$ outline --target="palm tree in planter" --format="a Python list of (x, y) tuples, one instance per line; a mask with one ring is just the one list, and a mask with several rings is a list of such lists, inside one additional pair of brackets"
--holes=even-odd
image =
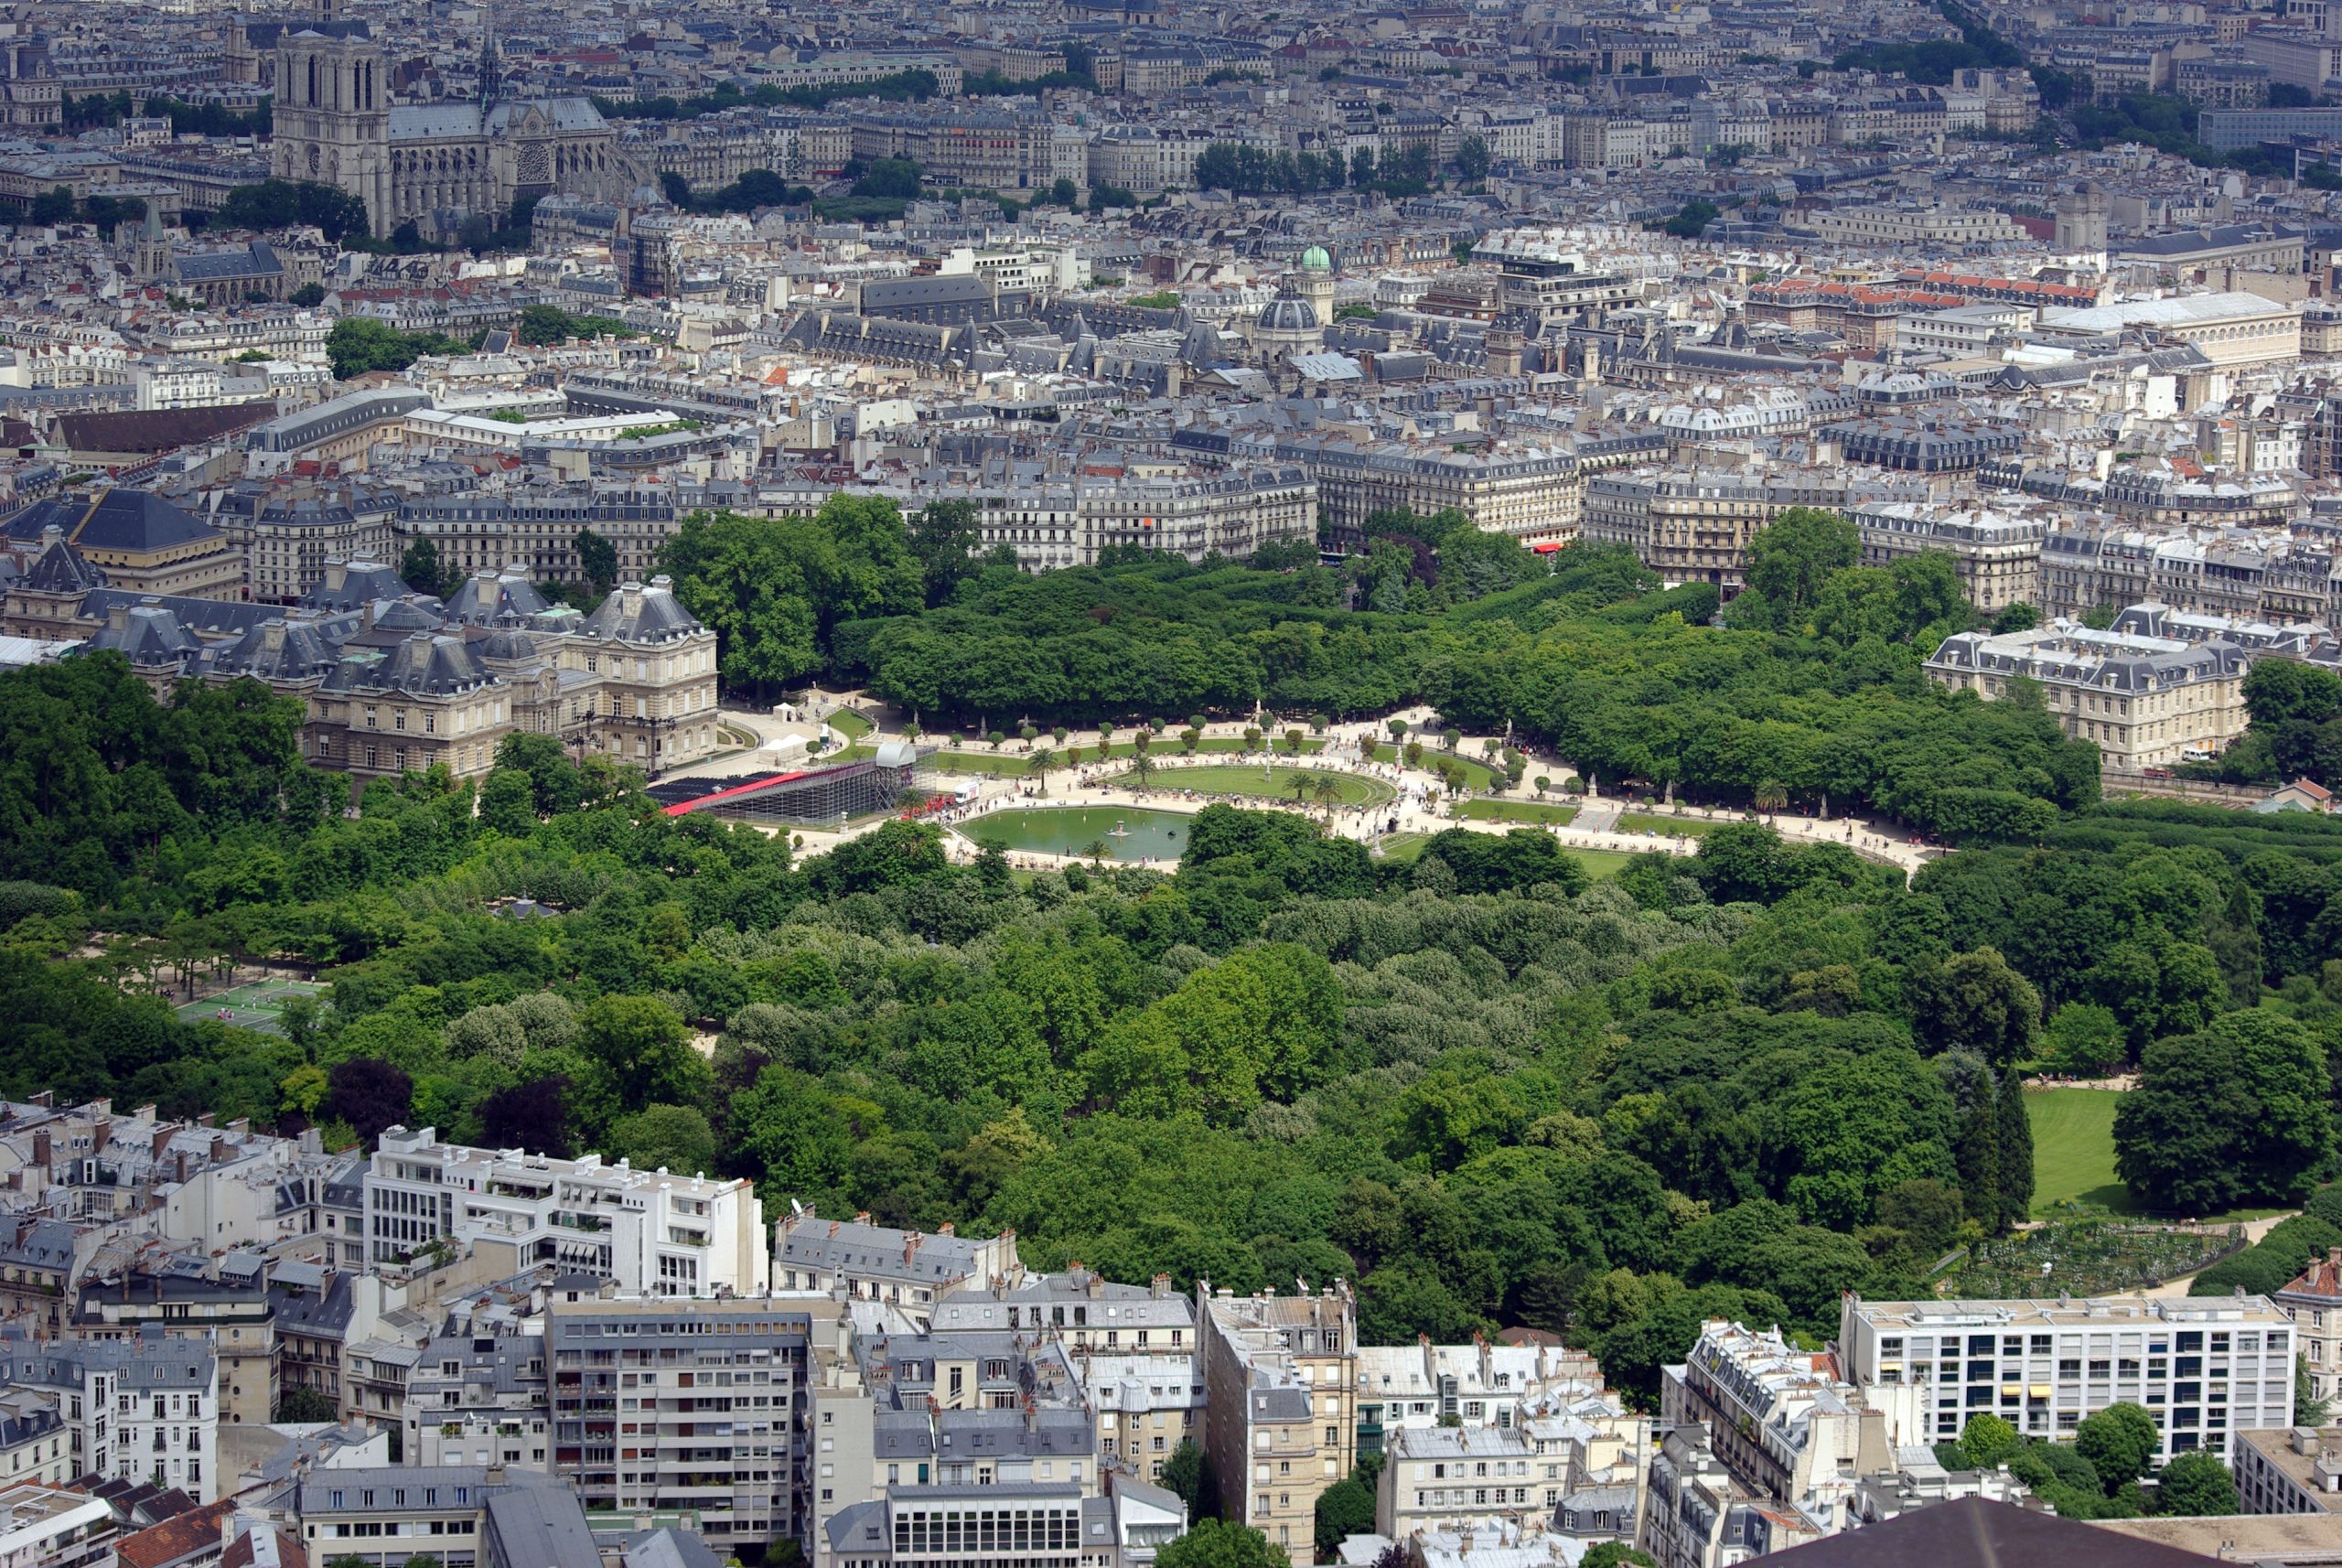
[(1026, 775), (1037, 781), (1040, 794), (1047, 795), (1047, 777), (1057, 762), (1056, 753), (1050, 747), (1040, 747), (1032, 753), (1026, 765)]

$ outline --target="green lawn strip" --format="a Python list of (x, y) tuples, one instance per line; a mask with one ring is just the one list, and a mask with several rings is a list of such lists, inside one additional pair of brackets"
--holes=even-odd
[(1461, 802), (1456, 810), (1465, 819), (1522, 822), (1555, 826), (1567, 825), (1577, 813), (1577, 807), (1531, 801), (1476, 799)]
[[(1157, 789), (1187, 789), (1203, 793), (1294, 799), (1294, 791), (1286, 778), (1295, 768), (1289, 760), (1271, 762), (1265, 778), (1258, 767), (1242, 765), (1204, 765), (1159, 768), (1149, 787)], [(1318, 768), (1302, 768), (1313, 784), (1320, 778), (1332, 778), (1339, 789), (1338, 805), (1351, 807), (1388, 800), (1394, 793), (1389, 785), (1362, 776)], [(1314, 796), (1304, 796), (1301, 804), (1316, 806)]]
[(1616, 831), (1626, 832), (1656, 832), (1662, 835), (1699, 837), (1719, 824), (1712, 821), (1649, 813), (1628, 812), (1621, 814)]

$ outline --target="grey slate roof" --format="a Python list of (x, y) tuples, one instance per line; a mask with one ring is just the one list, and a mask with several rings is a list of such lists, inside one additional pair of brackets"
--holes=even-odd
[(220, 532), (162, 497), (143, 490), (116, 489), (91, 494), (79, 492), (48, 498), (16, 514), (6, 524), (7, 536), (16, 540), (37, 541), (48, 526), (57, 526), (68, 541), (82, 547), (144, 552), (225, 538)]
[(631, 644), (656, 644), (673, 640), (701, 630), (701, 626), (673, 595), (671, 578), (660, 575), (648, 585), (626, 584), (618, 588), (581, 624), (580, 630), (586, 636)]

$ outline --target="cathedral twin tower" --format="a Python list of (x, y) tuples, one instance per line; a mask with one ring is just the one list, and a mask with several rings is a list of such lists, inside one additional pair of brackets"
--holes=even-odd
[(492, 42), (483, 57), (482, 99), (393, 103), (383, 52), (360, 26), (324, 21), (279, 34), (274, 66), (274, 174), (279, 178), (330, 184), (364, 202), (371, 232), (381, 239), (411, 220), (428, 237), (452, 232), (465, 216), (482, 215), (501, 225), (518, 199), (559, 193), (606, 200), (622, 196), (635, 182), (618, 150), (614, 130), (589, 101), (579, 96), (496, 102)]

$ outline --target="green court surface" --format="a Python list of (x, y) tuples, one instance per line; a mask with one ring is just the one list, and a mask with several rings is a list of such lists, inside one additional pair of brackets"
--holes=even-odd
[[(1264, 774), (1261, 767), (1239, 765), (1174, 766), (1158, 768), (1147, 788), (1157, 790), (1191, 790), (1204, 794), (1238, 795), (1295, 800), (1295, 794), (1288, 777), (1297, 770), (1289, 763), (1272, 762)], [(1299, 804), (1314, 807), (1319, 804), (1313, 790), (1319, 779), (1331, 779), (1338, 790), (1338, 804), (1351, 808), (1391, 800), (1394, 791), (1388, 784), (1359, 775), (1302, 768), (1312, 788), (1299, 798)]]
[(1699, 837), (1720, 824), (1711, 820), (1648, 813), (1626, 812), (1619, 817), (1616, 831), (1626, 832), (1653, 832), (1665, 836), (1681, 836)]
[(284, 1003), (295, 996), (317, 996), (320, 987), (302, 982), (268, 981), (248, 983), (223, 993), (176, 1008), (178, 1017), (187, 1022), (214, 1021), (254, 1031), (278, 1033)]
[(1464, 819), (1528, 823), (1552, 826), (1566, 825), (1575, 817), (1578, 807), (1533, 801), (1475, 799), (1461, 802), (1456, 808), (1457, 814)]

